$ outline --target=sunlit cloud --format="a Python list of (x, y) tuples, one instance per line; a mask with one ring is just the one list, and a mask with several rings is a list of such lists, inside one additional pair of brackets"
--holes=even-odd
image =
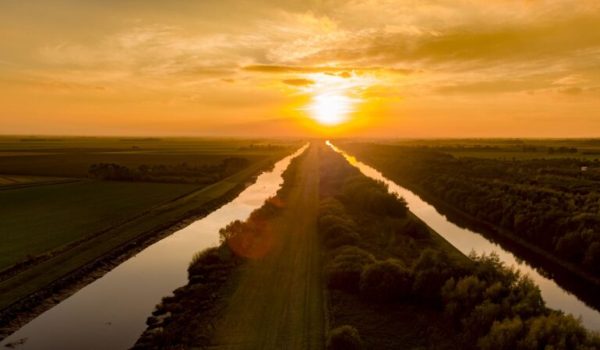
[[(582, 134), (600, 131), (600, 114), (600, 2), (593, 0), (493, 0), (487, 1), (465, 0), (397, 1), (387, 0), (333, 1), (322, 2), (259, 0), (240, 8), (240, 1), (198, 2), (80, 2), (67, 0), (44, 3), (7, 1), (0, 12), (0, 118), (3, 132), (18, 133), (42, 119), (54, 121), (44, 126), (50, 132), (60, 132), (60, 128), (89, 123), (76, 130), (85, 133), (98, 131), (132, 133), (145, 117), (162, 133), (166, 122), (173, 125), (169, 133), (207, 132), (217, 118), (223, 125), (223, 133), (242, 133), (247, 129), (234, 126), (288, 118), (288, 122), (272, 123), (276, 134), (298, 134), (303, 117), (351, 125), (360, 117), (370, 122), (364, 133), (399, 135), (435, 135), (461, 133), (464, 137), (491, 129), (506, 134), (518, 132), (507, 127), (506, 119), (518, 115), (524, 130), (564, 130), (566, 125)], [(74, 14), (65, 21), (64, 13)]]

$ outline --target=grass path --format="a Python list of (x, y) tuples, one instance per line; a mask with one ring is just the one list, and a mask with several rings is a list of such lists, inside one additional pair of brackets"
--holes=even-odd
[(318, 155), (316, 147), (311, 147), (299, 167), (294, 184), (289, 193), (286, 209), (280, 218), (273, 223), (274, 247), (265, 257), (247, 263), (239, 278), (239, 282), (224, 313), (216, 325), (214, 345), (216, 349), (323, 349), (325, 327), (319, 246), (316, 227), (316, 219), (318, 204)]

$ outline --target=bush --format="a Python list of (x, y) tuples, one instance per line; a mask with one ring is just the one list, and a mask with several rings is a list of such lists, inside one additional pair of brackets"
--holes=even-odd
[(519, 317), (516, 317), (512, 319), (506, 319), (502, 321), (495, 321), (492, 326), (490, 331), (486, 336), (481, 338), (478, 342), (479, 348), (483, 350), (512, 350), (516, 348), (517, 341), (522, 335), (524, 327), (523, 323)]
[(320, 220), (320, 230), (323, 241), (326, 247), (331, 249), (343, 246), (344, 245), (352, 245), (357, 243), (360, 239), (360, 237), (356, 231), (356, 227), (354, 222), (351, 219), (338, 216), (328, 215), (322, 217)]
[(402, 198), (400, 198), (395, 194), (388, 192), (388, 188), (383, 182), (375, 181), (366, 177), (361, 175), (348, 178), (345, 182), (342, 187), (343, 198), (345, 203), (351, 205), (356, 209), (366, 212), (381, 215), (404, 217), (408, 211), (406, 201)]
[(585, 349), (584, 345), (589, 342), (585, 329), (581, 326), (581, 322), (570, 315), (565, 315), (557, 313), (552, 313), (547, 316), (540, 316), (531, 320), (526, 334), (524, 338), (520, 343), (521, 347), (525, 349), (537, 349), (541, 348), (550, 349)]
[(361, 275), (360, 282), (360, 291), (363, 296), (369, 299), (373, 302), (389, 302), (405, 298), (411, 294), (412, 286), (412, 274), (398, 262), (390, 259), (382, 262), (378, 262), (370, 265), (365, 268)]
[(358, 233), (351, 231), (341, 231), (328, 235), (325, 239), (325, 246), (331, 249), (340, 247), (346, 245), (354, 245), (358, 243), (360, 239), (360, 237)]
[(600, 272), (600, 242), (593, 242), (588, 248), (585, 255), (584, 259), (584, 263), (587, 268), (591, 271), (596, 273)]
[(423, 223), (417, 220), (410, 219), (405, 222), (398, 230), (397, 234), (402, 235), (408, 236), (415, 239), (426, 239), (430, 237), (430, 233), (428, 227)]
[(362, 349), (362, 341), (358, 332), (354, 327), (348, 325), (344, 325), (336, 328), (331, 331), (328, 336), (327, 343), (327, 350), (358, 350)]
[(320, 201), (319, 206), (319, 213), (323, 213), (325, 215), (329, 214), (332, 215), (342, 215), (346, 212), (342, 203), (336, 199), (332, 197), (328, 197)]
[(413, 291), (416, 296), (425, 300), (439, 301), (441, 288), (449, 278), (457, 276), (461, 273), (459, 268), (453, 265), (449, 258), (444, 252), (431, 249), (425, 249), (416, 262), (413, 268), (414, 278)]
[(218, 247), (209, 248), (201, 252), (195, 254), (188, 268), (188, 275), (191, 279), (192, 276), (204, 276), (208, 271), (220, 268), (226, 265), (234, 262), (234, 257), (231, 251), (225, 246), (220, 246)]
[(359, 289), (360, 278), (365, 266), (374, 263), (375, 261), (374, 257), (369, 253), (357, 247), (345, 246), (337, 250), (335, 257), (331, 263), (326, 268), (326, 274), (328, 287), (331, 288), (338, 289), (350, 292), (357, 292)]

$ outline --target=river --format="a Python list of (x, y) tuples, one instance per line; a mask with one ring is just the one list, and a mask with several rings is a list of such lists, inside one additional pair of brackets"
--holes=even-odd
[(451, 222), (434, 207), (409, 190), (384, 177), (381, 172), (359, 161), (327, 141), (328, 145), (334, 150), (343, 155), (348, 162), (357, 168), (365, 175), (373, 179), (384, 182), (388, 187), (389, 191), (397, 194), (405, 199), (411, 212), (413, 213), (460, 251), (465, 254), (474, 252), (480, 255), (495, 252), (507, 266), (513, 266), (531, 278), (540, 288), (542, 296), (548, 307), (568, 313), (581, 318), (584, 326), (591, 330), (600, 331), (600, 312), (588, 306), (574, 295), (562, 288), (553, 280), (543, 276), (535, 269), (525, 261), (519, 259), (512, 253), (504, 249), (496, 243), (492, 242), (479, 233), (459, 226)]
[(248, 187), (230, 202), (203, 218), (153, 244), (42, 314), (2, 341), (1, 346), (18, 341), (17, 349), (59, 349), (63, 350), (126, 349), (131, 347), (146, 327), (145, 323), (146, 319), (163, 297), (171, 294), (173, 290), (187, 283), (187, 268), (195, 253), (219, 244), (219, 229), (236, 220), (245, 220), (252, 211), (260, 207), (266, 199), (273, 196), (283, 183), (282, 174), (292, 160), (303, 152), (309, 146), (306, 145), (293, 154), (277, 162), (272, 169), (259, 175), (254, 183)]

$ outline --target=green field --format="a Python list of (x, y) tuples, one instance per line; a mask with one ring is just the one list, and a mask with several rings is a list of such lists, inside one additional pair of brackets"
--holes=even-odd
[(61, 246), (79, 238), (105, 230), (127, 219), (141, 214), (153, 207), (196, 189), (199, 186), (183, 184), (133, 183), (92, 181), (82, 181), (69, 183), (0, 191), (0, 203), (4, 203), (0, 212), (0, 234), (3, 238), (3, 243), (0, 247), (0, 270), (25, 259), (27, 256), (36, 255)]
[(427, 148), (450, 154), (457, 157), (489, 158), (493, 159), (510, 160), (572, 158), (590, 161), (600, 159), (600, 139), (594, 139), (409, 139), (384, 142), (376, 142), (413, 148)]
[(228, 157), (240, 157), (255, 161), (276, 151), (281, 151), (280, 147), (286, 147), (294, 143), (277, 141), (226, 139), (160, 139), (128, 138), (124, 139), (112, 138), (82, 138), (0, 137), (0, 174), (57, 176), (62, 177), (87, 177), (90, 166), (96, 163), (116, 163), (130, 167), (137, 167), (141, 165), (171, 165), (185, 163), (192, 165), (216, 164)]
[[(191, 216), (204, 213), (241, 190), (252, 177), (301, 145), (297, 142), (281, 142), (265, 140), (201, 139), (151, 139), (0, 137), (0, 236), (4, 238), (0, 251), (0, 271), (12, 271), (0, 276), (0, 310), (33, 293), (42, 290), (51, 283), (103, 258), (128, 247), (135, 241), (145, 241)], [(88, 170), (93, 163), (112, 163), (135, 169), (141, 165), (176, 169), (181, 163), (200, 168), (215, 166), (232, 157), (246, 160), (240, 167), (213, 175), (213, 182), (191, 183), (179, 183), (176, 175), (163, 182), (121, 181), (107, 181), (88, 178)]]

